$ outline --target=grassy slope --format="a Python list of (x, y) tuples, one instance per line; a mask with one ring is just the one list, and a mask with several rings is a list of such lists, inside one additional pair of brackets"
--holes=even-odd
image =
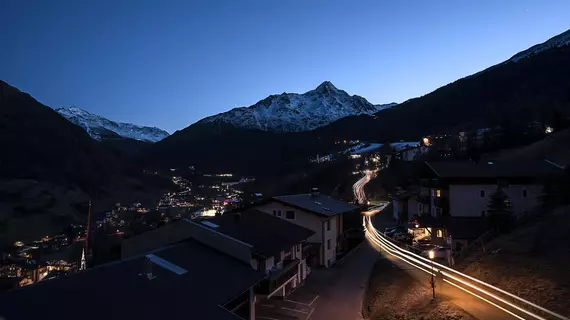
[[(497, 286), (530, 301), (552, 310), (557, 311), (564, 315), (570, 315), (570, 250), (567, 234), (570, 223), (570, 207), (556, 209), (552, 215), (545, 216), (540, 220), (519, 228), (511, 233), (497, 238), (485, 246), (485, 253), (481, 250), (473, 253), (457, 267), (468, 274)], [(494, 250), (500, 250), (494, 254)]]

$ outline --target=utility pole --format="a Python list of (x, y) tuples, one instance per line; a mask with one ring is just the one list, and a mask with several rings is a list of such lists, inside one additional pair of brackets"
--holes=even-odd
[(432, 301), (435, 301), (436, 298), (435, 293), (435, 288), (434, 269), (434, 265), (435, 252), (432, 250), (430, 250), (429, 253), (429, 257), (431, 261), (431, 278), (432, 296)]

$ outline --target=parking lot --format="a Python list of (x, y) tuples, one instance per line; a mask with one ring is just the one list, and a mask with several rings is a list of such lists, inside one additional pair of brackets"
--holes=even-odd
[(296, 290), (284, 299), (278, 298), (265, 299), (258, 302), (256, 306), (256, 319), (265, 320), (309, 320), (314, 310), (314, 302), (318, 299), (318, 295), (304, 288), (306, 290)]

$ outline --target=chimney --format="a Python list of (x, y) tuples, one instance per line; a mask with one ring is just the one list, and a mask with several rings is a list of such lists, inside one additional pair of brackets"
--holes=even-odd
[(316, 197), (320, 195), (319, 189), (317, 188), (312, 188), (311, 187), (310, 192), (311, 197)]

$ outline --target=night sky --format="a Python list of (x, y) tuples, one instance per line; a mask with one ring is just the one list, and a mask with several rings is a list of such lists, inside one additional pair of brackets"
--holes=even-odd
[(294, 0), (114, 1), (2, 0), (0, 4), (0, 78), (30, 94), (41, 102), (54, 108), (74, 105), (113, 120), (160, 127), (170, 132), (183, 128), (204, 117), (240, 106), (248, 106), (271, 94), (286, 92), (306, 92), (326, 79), (350, 93), (363, 96), (373, 103), (399, 102), (428, 93), (441, 86), (510, 58), (514, 54), (570, 28), (570, 1), (566, 0), (469, 0), (390, 0), (341, 1), (323, 0)]

